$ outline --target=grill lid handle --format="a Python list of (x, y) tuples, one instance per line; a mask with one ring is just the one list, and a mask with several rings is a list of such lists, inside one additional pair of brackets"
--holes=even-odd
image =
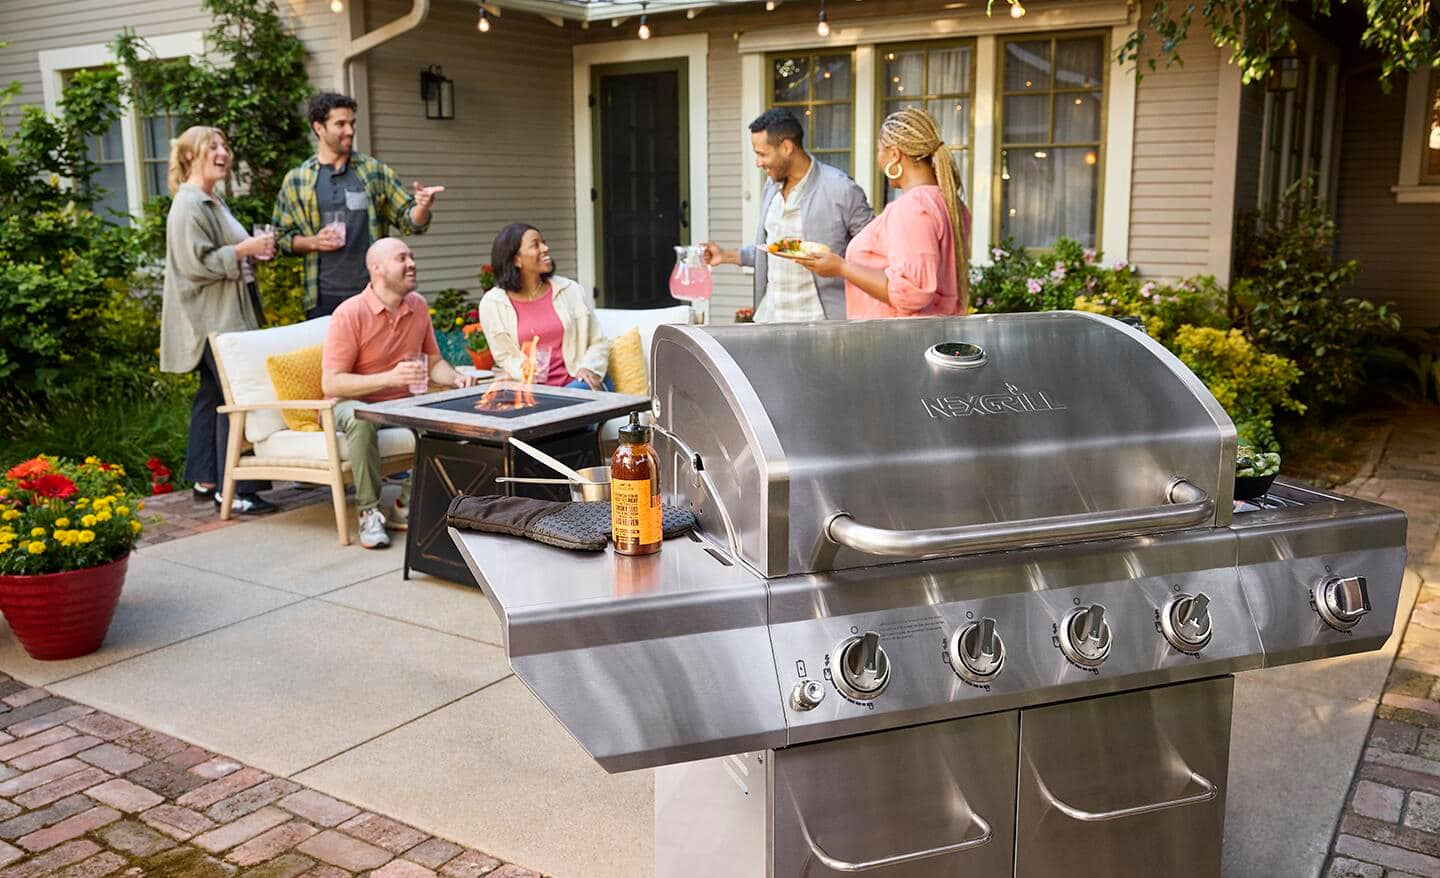
[(1182, 479), (1177, 479), (1165, 490), (1169, 504), (1126, 510), (1060, 515), (1013, 521), (923, 529), (888, 529), (860, 523), (844, 510), (833, 513), (826, 521), (824, 531), (829, 541), (867, 554), (915, 559), (941, 556), (963, 552), (1000, 549), (1065, 540), (1106, 538), (1138, 533), (1178, 529), (1202, 524), (1214, 515), (1214, 503), (1203, 490)]

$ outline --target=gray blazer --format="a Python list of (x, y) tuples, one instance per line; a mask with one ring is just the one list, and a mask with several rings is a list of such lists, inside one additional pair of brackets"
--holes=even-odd
[[(849, 243), (875, 216), (863, 191), (849, 175), (812, 157), (815, 164), (814, 176), (802, 197), (802, 224), (805, 240), (826, 244), (835, 253), (843, 255)], [(766, 291), (768, 259), (759, 257), (765, 255), (766, 236), (765, 221), (772, 199), (780, 192), (780, 185), (768, 179), (760, 207), (760, 220), (754, 244), (741, 247), (741, 265), (754, 267), (754, 305), (757, 309)], [(816, 276), (815, 281), (826, 319), (845, 319), (845, 283), (842, 278), (823, 278)]]
[(194, 370), (200, 361), (208, 333), (255, 329), (260, 321), (249, 301), (235, 247), (240, 240), (225, 218), (221, 201), (188, 182), (177, 190), (167, 218), (167, 244), (162, 305), (160, 359), (162, 372), (182, 373)]

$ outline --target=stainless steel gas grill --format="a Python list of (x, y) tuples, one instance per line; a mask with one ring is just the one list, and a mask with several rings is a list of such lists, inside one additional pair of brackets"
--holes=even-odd
[(656, 766), (656, 874), (662, 876), (1056, 876), (1081, 863), (1090, 875), (1218, 876), (1220, 870), (1233, 672), (1378, 648), (1392, 632), (1404, 564), (1405, 515), (1390, 508), (1281, 483), (1257, 502), (1233, 502), (1234, 427), (1204, 386), (1165, 350), (1138, 331), (1092, 314), (1050, 313), (769, 327), (661, 327), (652, 353), (658, 445), (670, 500), (695, 509), (700, 530), (647, 558), (579, 554), (487, 534), (451, 532), (503, 621), (511, 667), (597, 761), (611, 772)]

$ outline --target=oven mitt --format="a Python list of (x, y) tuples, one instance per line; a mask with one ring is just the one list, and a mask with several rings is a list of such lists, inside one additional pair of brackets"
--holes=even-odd
[[(668, 539), (685, 534), (696, 526), (696, 518), (690, 511), (662, 503), (662, 538)], [(592, 521), (607, 537), (611, 537), (612, 521), (610, 504), (605, 501), (591, 501), (574, 504), (579, 507), (585, 507), (584, 513), (587, 521)]]
[[(476, 497), (460, 496), (452, 500), (447, 515), (448, 524), (457, 528), (520, 536), (562, 548), (592, 551), (604, 550), (609, 540), (611, 529), (611, 510), (608, 501), (574, 502), (552, 501), (521, 497), (490, 496)], [(666, 505), (662, 509), (662, 533), (666, 539), (686, 533), (697, 524), (694, 515), (686, 510)]]
[[(452, 500), (447, 513), (447, 524), (462, 529), (519, 536), (561, 548), (588, 551), (602, 551), (608, 544), (607, 532), (596, 525), (593, 514), (577, 508), (588, 504), (494, 495), (477, 497), (458, 496)], [(608, 530), (608, 504), (603, 504), (607, 509), (605, 525)]]

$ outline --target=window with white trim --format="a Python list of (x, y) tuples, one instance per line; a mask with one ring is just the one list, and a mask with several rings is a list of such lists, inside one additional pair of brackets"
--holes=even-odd
[(772, 55), (768, 58), (770, 77), (768, 107), (787, 107), (799, 117), (806, 134), (806, 150), (817, 159), (849, 173), (853, 173), (854, 120), (854, 74), (852, 53), (820, 54), (803, 52)]

